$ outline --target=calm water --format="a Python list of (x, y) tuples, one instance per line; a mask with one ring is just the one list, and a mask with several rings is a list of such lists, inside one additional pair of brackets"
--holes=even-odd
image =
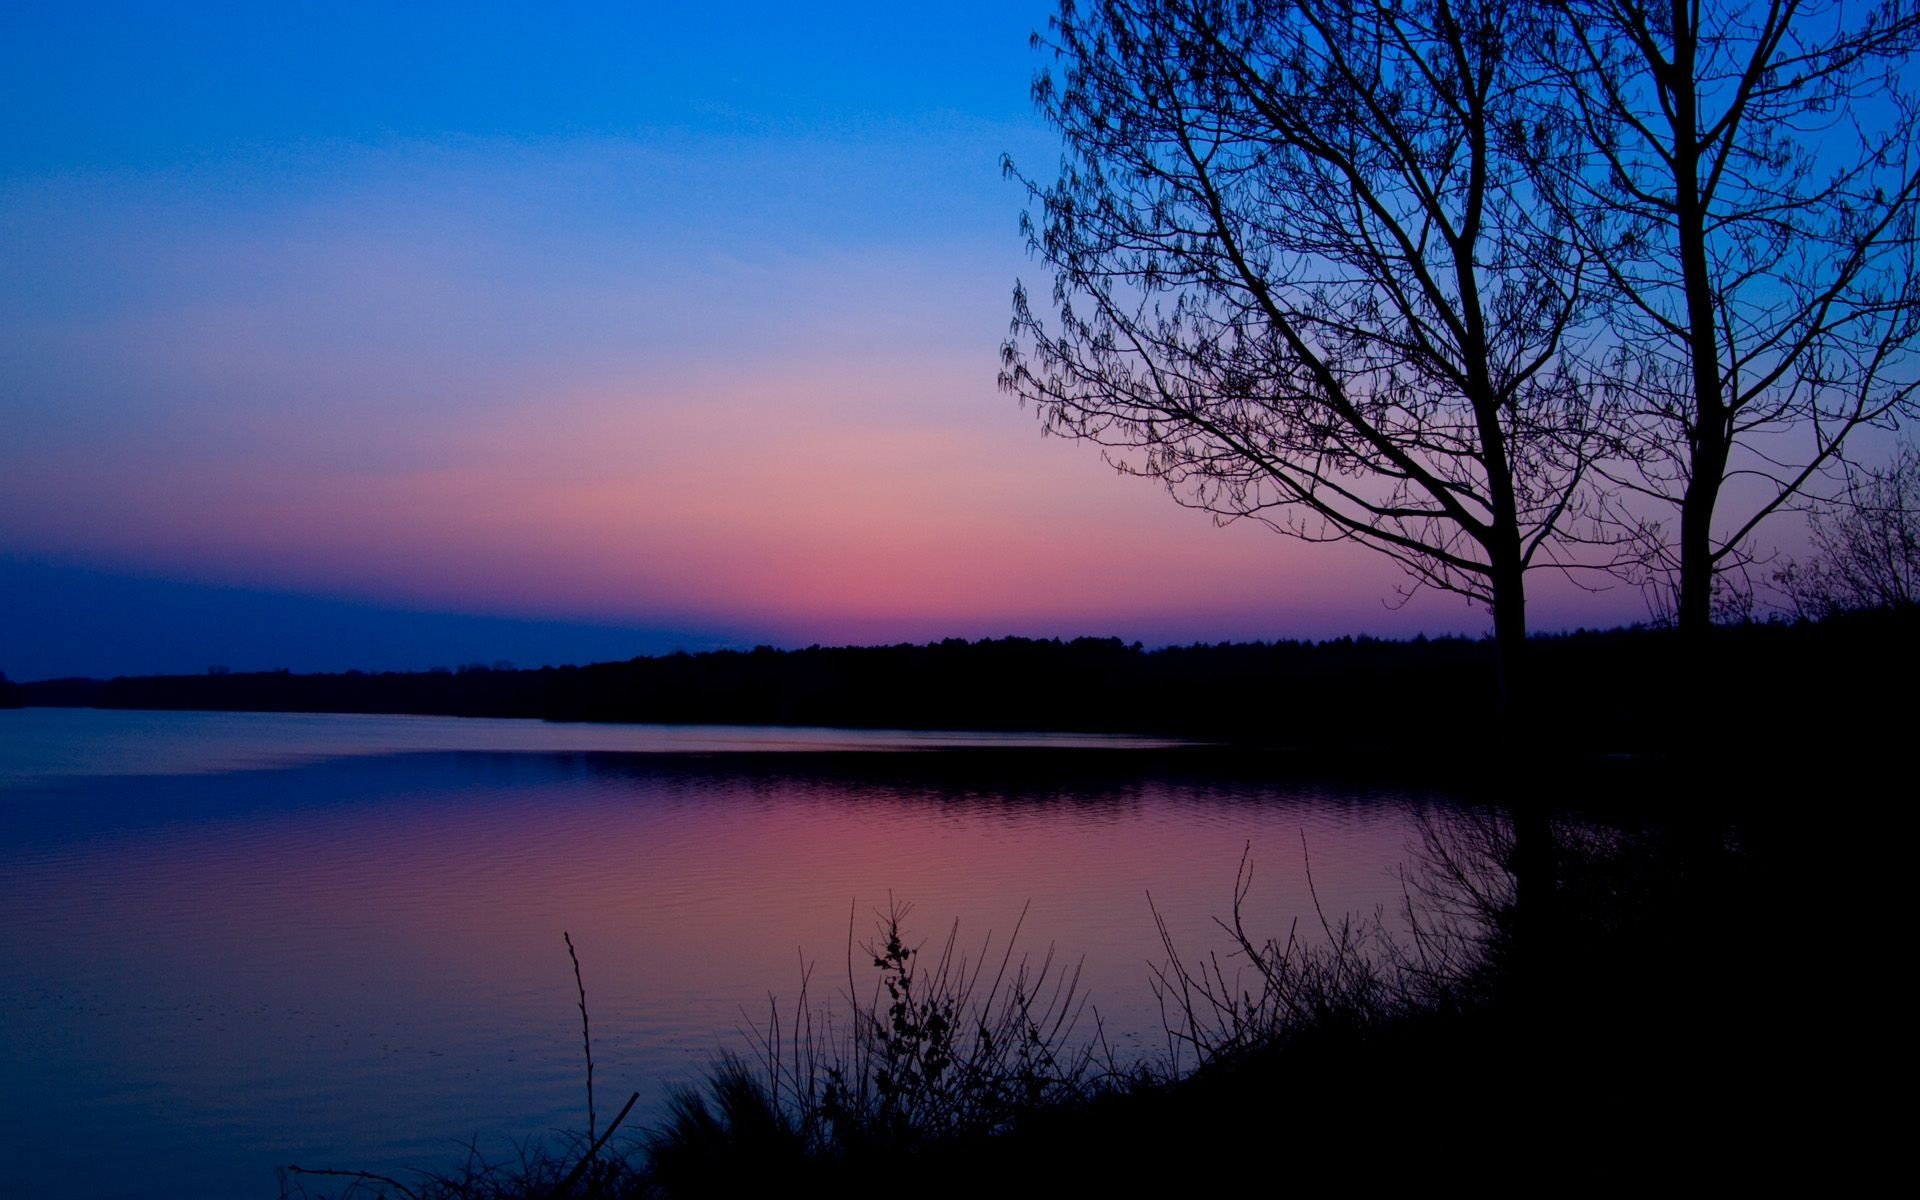
[(1084, 958), (1084, 980), (1113, 1040), (1150, 1050), (1164, 1041), (1146, 975), (1160, 954), (1147, 901), (1149, 890), (1182, 946), (1215, 947), (1243, 846), (1257, 865), (1248, 912), (1273, 932), (1312, 912), (1302, 841), (1325, 909), (1364, 912), (1399, 900), (1398, 867), (1412, 858), (1419, 797), (1262, 783), (1147, 767), (1138, 740), (692, 727), (601, 727), (436, 718), (26, 710), (0, 713), (0, 1135), (9, 1196), (275, 1196), (282, 1163), (385, 1170), (452, 1165), (468, 1138), (502, 1152), (517, 1140), (585, 1126), (578, 1021), (562, 930), (570, 930), (584, 960), (603, 1116), (635, 1089), (651, 1119), (667, 1086), (696, 1080), (716, 1050), (744, 1047), (743, 1026), (763, 1020), (770, 991), (791, 999), (804, 962), (817, 962), (816, 999), (843, 985), (850, 915), (863, 938), (890, 896), (914, 903), (913, 932), (933, 939), (958, 920), (963, 944), (1003, 938), (1029, 904), (1021, 945)]

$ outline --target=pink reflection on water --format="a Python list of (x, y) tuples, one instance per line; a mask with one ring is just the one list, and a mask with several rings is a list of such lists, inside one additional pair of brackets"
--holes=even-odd
[(804, 962), (816, 962), (815, 1000), (844, 991), (850, 914), (859, 938), (891, 897), (914, 903), (914, 933), (935, 940), (958, 920), (962, 946), (999, 945), (1029, 905), (1022, 945), (1085, 960), (1084, 982), (1112, 1038), (1124, 1047), (1158, 1048), (1162, 1031), (1145, 979), (1160, 953), (1146, 899), (1149, 890), (1182, 947), (1217, 947), (1237, 861), (1250, 844), (1257, 871), (1248, 909), (1255, 929), (1278, 933), (1313, 910), (1301, 853), (1304, 836), (1321, 902), (1334, 913), (1394, 905), (1413, 833), (1408, 803), (1389, 797), (1109, 770), (1024, 784), (1004, 769), (934, 768), (930, 757), (708, 756), (453, 753), (350, 758), (286, 769), (167, 779), (95, 780), (57, 803), (119, 815), (77, 835), (54, 819), (0, 841), (0, 956), (20, 965), (0, 987), (9, 1014), (0, 1118), (29, 1133), (59, 1170), (105, 1170), (73, 1131), (113, 1124), (131, 1168), (263, 1173), (275, 1162), (323, 1160), (383, 1169), (447, 1161), (449, 1137), (523, 1137), (585, 1121), (565, 928), (581, 948), (604, 1098), (636, 1089), (656, 1114), (666, 1085), (694, 1080), (719, 1048), (742, 1048), (741, 1025), (763, 1020), (770, 990), (791, 1002)]

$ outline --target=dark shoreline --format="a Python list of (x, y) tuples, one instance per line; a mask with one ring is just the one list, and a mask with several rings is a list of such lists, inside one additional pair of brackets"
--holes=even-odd
[[(1698, 655), (1689, 655), (1671, 631), (1628, 629), (1537, 637), (1529, 644), (1531, 677), (1524, 731), (1499, 727), (1490, 642), (1457, 638), (1200, 645), (1149, 650), (1113, 639), (960, 641), (913, 645), (680, 654), (582, 666), (521, 670), (476, 666), (450, 671), (312, 674), (261, 672), (0, 683), (0, 705), (133, 709), (512, 717), (574, 722), (807, 726), (869, 729), (1130, 734), (1194, 739), (1310, 755), (1408, 756), (1425, 769), (1454, 758), (1552, 761), (1670, 753), (1684, 747), (1676, 733), (1737, 736), (1796, 706), (1818, 710), (1827, 698), (1880, 693), (1914, 662), (1920, 615), (1904, 610), (1842, 615), (1820, 622), (1758, 624), (1720, 629)], [(1690, 679), (1703, 682), (1714, 703), (1707, 712), (1689, 709)], [(1819, 737), (1820, 723), (1787, 721), (1788, 742)], [(1519, 734), (1524, 741), (1488, 756), (1486, 743)], [(1860, 714), (1868, 731), (1900, 714)]]

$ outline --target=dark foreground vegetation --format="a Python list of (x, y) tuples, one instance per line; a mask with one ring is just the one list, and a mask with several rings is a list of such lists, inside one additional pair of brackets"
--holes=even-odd
[[(636, 658), (625, 662), (531, 670), (478, 666), (446, 671), (341, 674), (239, 673), (30, 682), (16, 688), (24, 704), (113, 708), (433, 714), (594, 721), (831, 725), (861, 727), (1096, 731), (1184, 735), (1288, 746), (1380, 747), (1446, 745), (1482, 733), (1495, 704), (1492, 644), (1465, 638), (1220, 644), (1149, 650), (1112, 639), (1008, 639), (863, 648), (762, 649)], [(1529, 646), (1529, 709), (1543, 715), (1553, 745), (1578, 751), (1660, 750), (1677, 730), (1697, 735), (1702, 723), (1748, 725), (1773, 697), (1843, 694), (1877, 686), (1891, 667), (1913, 663), (1920, 612), (1908, 609), (1836, 615), (1823, 620), (1719, 628), (1701, 650), (1705, 666), (1668, 631), (1632, 629), (1533, 638)], [(1716, 692), (1739, 702), (1695, 711), (1686, 678), (1711, 679)]]
[[(1400, 913), (1302, 913), (1293, 928), (1245, 929), (1230, 896), (1221, 905), (1235, 953), (1204, 958), (1166, 938), (1164, 959), (1141, 979), (1162, 1000), (1167, 1048), (1143, 1063), (1111, 1055), (1068, 961), (978, 948), (914, 925), (909, 911), (886, 912), (845, 964), (792, 984), (756, 1039), (719, 1060), (706, 1087), (680, 1094), (666, 1120), (604, 1136), (627, 1081), (605, 1081), (592, 1133), (500, 1163), (475, 1156), (452, 1172), (397, 1180), (289, 1171), (285, 1195), (471, 1198), (811, 1195), (893, 1190), (930, 1196), (1204, 1194), (1252, 1184), (1264, 1191), (1446, 1186), (1534, 1193), (1628, 1186), (1845, 1186), (1891, 1129), (1847, 1079), (1894, 1051), (1872, 995), (1876, 950), (1848, 930), (1874, 926), (1878, 897), (1856, 851), (1843, 869), (1805, 817), (1828, 794), (1871, 811), (1868, 779), (1903, 764), (1904, 749), (1867, 747), (1845, 762), (1782, 746), (1706, 772), (1640, 762), (1605, 778), (1521, 777), (1431, 814)], [(1546, 814), (1552, 845), (1546, 876), (1523, 877), (1517, 805)], [(1247, 871), (1304, 853), (1302, 847), (1252, 846)]]

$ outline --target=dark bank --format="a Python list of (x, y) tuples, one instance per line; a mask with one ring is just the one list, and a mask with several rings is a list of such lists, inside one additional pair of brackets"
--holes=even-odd
[[(1317, 750), (1410, 751), (1453, 758), (1494, 719), (1497, 702), (1491, 641), (1459, 638), (1217, 644), (1153, 649), (1112, 639), (1005, 639), (908, 645), (678, 654), (587, 666), (518, 670), (476, 665), (453, 671), (317, 674), (274, 672), (37, 681), (13, 686), (17, 704), (131, 709), (434, 714), (578, 721), (808, 725), (866, 728), (1094, 731), (1158, 734)], [(1536, 637), (1530, 641), (1524, 753), (1544, 755), (1679, 751), (1703, 734), (1745, 740), (1798, 705), (1791, 696), (1840, 697), (1887, 683), (1895, 664), (1912, 663), (1920, 610), (1903, 608), (1714, 629), (1703, 646), (1687, 649), (1676, 631), (1639, 628)], [(1697, 701), (1703, 685), (1721, 699)], [(1865, 713), (1869, 725), (1888, 714)]]

